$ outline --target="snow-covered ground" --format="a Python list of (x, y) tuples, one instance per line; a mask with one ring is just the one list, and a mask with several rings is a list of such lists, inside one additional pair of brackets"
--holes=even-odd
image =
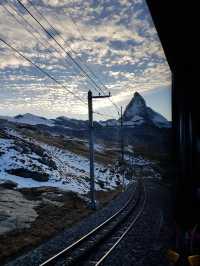
[(132, 154), (132, 156), (125, 154), (124, 157), (125, 160), (131, 164), (141, 166), (145, 166), (152, 165), (152, 162), (148, 160), (143, 158), (140, 156), (134, 157)]
[[(89, 190), (89, 160), (82, 156), (73, 153), (69, 151), (60, 149), (54, 146), (49, 145), (32, 140), (20, 135), (19, 133), (13, 130), (9, 130), (10, 139), (0, 139), (0, 149), (1, 153), (0, 160), (0, 180), (11, 180), (17, 183), (19, 187), (30, 187), (47, 186), (58, 187), (62, 189), (69, 190), (83, 194), (87, 193)], [(96, 190), (104, 190), (116, 188), (122, 178), (122, 177), (110, 168), (106, 168), (102, 165), (97, 163), (95, 165), (95, 175), (96, 185), (95, 183)], [(56, 170), (41, 162), (42, 157), (33, 152), (24, 153), (20, 146), (23, 145), (22, 140), (35, 145), (40, 146), (56, 165), (57, 169)], [(30, 178), (26, 178), (9, 174), (7, 171), (11, 169), (17, 169), (22, 168), (32, 171), (36, 168), (38, 172), (49, 174), (49, 180), (45, 182), (37, 181)]]
[[(50, 145), (43, 142), (39, 142), (32, 138), (28, 138), (17, 131), (12, 129), (7, 129), (6, 133), (8, 137), (0, 138), (0, 183), (4, 180), (10, 180), (16, 182), (19, 187), (35, 187), (46, 186), (57, 187), (61, 189), (77, 192), (80, 194), (84, 194), (88, 193), (90, 189), (89, 168), (89, 159), (83, 156), (73, 153), (73, 152)], [(95, 186), (96, 190), (111, 190), (116, 188), (121, 183), (123, 179), (122, 175), (118, 173), (118, 169), (116, 165), (109, 165), (105, 167), (103, 164), (95, 163)], [(14, 169), (23, 169), (40, 174), (48, 174), (48, 181), (37, 181), (37, 179), (20, 176), (8, 172)], [(140, 156), (132, 156), (132, 157), (125, 155), (125, 160), (132, 165), (145, 168), (149, 171), (151, 167), (152, 162), (145, 159)], [(106, 150), (109, 154), (109, 148), (101, 144), (95, 144), (95, 150), (102, 153)], [(127, 184), (131, 181), (125, 179), (123, 183)], [(131, 146), (127, 148), (131, 150)]]

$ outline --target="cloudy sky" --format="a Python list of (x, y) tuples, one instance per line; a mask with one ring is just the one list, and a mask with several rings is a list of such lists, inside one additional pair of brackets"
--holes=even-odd
[[(67, 53), (74, 59), (106, 94), (106, 88), (101, 86), (101, 82), (109, 89), (112, 95), (112, 102), (107, 99), (99, 99), (94, 101), (94, 109), (102, 114), (113, 117), (118, 117), (116, 108), (112, 103), (125, 108), (136, 90), (146, 98), (147, 104), (170, 120), (171, 116), (171, 74), (146, 4), (144, 0), (28, 0), (21, 0), (31, 13), (50, 33), (64, 49), (60, 48), (57, 43), (48, 36), (37, 23), (16, 0), (0, 0), (0, 38), (6, 41), (58, 81), (64, 86), (58, 85), (13, 51), (0, 40), (0, 115), (14, 115), (28, 112), (52, 118), (62, 115), (77, 118), (87, 119), (87, 92), (89, 88), (96, 94), (95, 86), (80, 70), (69, 57)], [(56, 31), (50, 27), (45, 18), (53, 25)], [(95, 119), (103, 119), (103, 117), (96, 115)], [(73, 95), (68, 91), (72, 91), (76, 95)]]

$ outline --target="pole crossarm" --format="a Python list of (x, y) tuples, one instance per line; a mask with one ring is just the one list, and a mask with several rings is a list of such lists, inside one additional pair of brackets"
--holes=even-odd
[(92, 96), (93, 99), (104, 98), (112, 97), (111, 96), (111, 94), (110, 91), (108, 95), (104, 95)]

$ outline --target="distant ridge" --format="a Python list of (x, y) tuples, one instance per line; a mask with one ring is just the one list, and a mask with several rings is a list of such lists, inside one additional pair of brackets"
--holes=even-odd
[[(133, 97), (130, 102), (127, 106), (125, 110), (123, 115), (124, 125), (135, 127), (140, 126), (144, 124), (152, 125), (161, 128), (167, 128), (171, 126), (170, 122), (160, 114), (156, 112), (152, 109), (146, 105), (144, 98), (137, 92), (135, 92)], [(28, 113), (21, 115), (21, 114), (14, 117), (0, 116), (0, 119), (4, 119), (10, 121), (10, 122), (26, 124), (35, 125), (43, 125), (51, 127), (55, 126), (64, 127), (70, 127), (75, 128), (73, 127), (83, 128), (87, 127), (87, 121), (75, 119), (73, 119), (63, 116), (58, 117), (54, 119), (48, 119), (44, 117), (39, 116)], [(119, 126), (119, 121), (114, 119), (105, 121), (95, 122), (101, 126)]]

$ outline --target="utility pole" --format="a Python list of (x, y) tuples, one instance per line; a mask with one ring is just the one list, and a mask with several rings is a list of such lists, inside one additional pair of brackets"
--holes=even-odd
[(93, 114), (92, 97), (92, 93), (90, 90), (88, 93), (88, 105), (89, 123), (89, 142), (90, 160), (90, 191), (91, 203), (91, 207), (92, 209), (96, 209), (95, 194), (95, 189), (94, 172), (94, 143), (93, 126)]
[(88, 107), (89, 125), (89, 144), (90, 162), (90, 191), (91, 207), (92, 209), (96, 209), (95, 192), (95, 183), (94, 164), (94, 136), (93, 117), (93, 101), (91, 101), (95, 98), (104, 98), (109, 97), (111, 96), (109, 92), (109, 95), (105, 95), (101, 96), (100, 94), (97, 96), (93, 96), (91, 91), (89, 89), (88, 94)]
[(121, 166), (123, 179), (122, 182), (122, 190), (124, 190), (124, 173), (125, 175), (124, 170), (124, 143), (123, 128), (123, 111), (121, 106), (121, 118), (120, 120), (121, 124), (120, 122), (121, 127), (120, 132), (121, 130), (120, 134), (121, 132)]
[(123, 165), (124, 161), (124, 144), (123, 129), (123, 115), (122, 106), (121, 109), (121, 119), (120, 120), (121, 124), (120, 122), (121, 128), (121, 162)]

